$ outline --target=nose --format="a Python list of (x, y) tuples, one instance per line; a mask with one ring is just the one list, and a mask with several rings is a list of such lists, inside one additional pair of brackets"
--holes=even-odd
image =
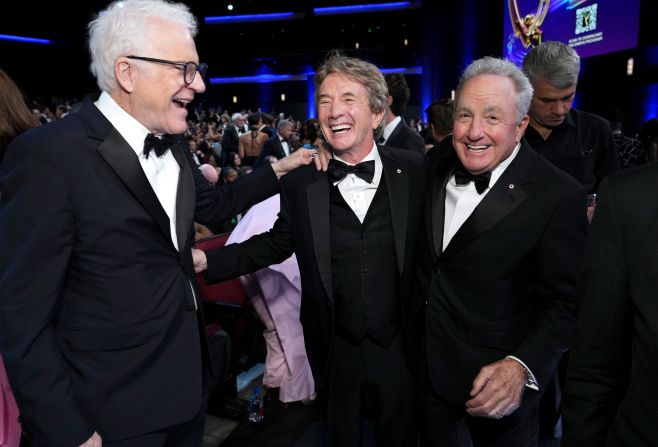
[(568, 104), (570, 104), (568, 102), (559, 100), (561, 101), (556, 101), (555, 106), (553, 112), (557, 115), (562, 116), (567, 114), (569, 110)]
[(201, 93), (205, 92), (206, 88), (206, 86), (202, 76), (198, 73), (197, 73), (194, 78), (192, 83), (188, 84), (188, 88), (192, 89), (195, 93)]
[(468, 128), (467, 135), (468, 139), (472, 141), (477, 141), (481, 139), (484, 135), (482, 123), (480, 119), (473, 119), (470, 124)]

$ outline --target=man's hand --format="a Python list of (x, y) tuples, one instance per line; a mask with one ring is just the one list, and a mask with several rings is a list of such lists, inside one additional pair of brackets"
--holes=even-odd
[(92, 436), (86, 442), (79, 446), (80, 447), (102, 447), (102, 439), (100, 435), (96, 432), (94, 432)]
[(192, 247), (192, 254), (195, 272), (195, 273), (199, 273), (207, 269), (207, 259), (204, 251)]
[[(318, 151), (314, 149), (306, 149), (300, 148), (289, 155), (277, 161), (271, 165), (278, 178), (299, 167), (307, 165), (314, 161), (318, 156)], [(321, 161), (316, 159), (315, 163), (318, 170), (322, 169)]]
[(499, 419), (509, 415), (519, 408), (526, 381), (525, 369), (519, 362), (507, 358), (483, 367), (475, 379), (470, 394), (472, 398), (466, 403), (467, 411), (471, 416)]

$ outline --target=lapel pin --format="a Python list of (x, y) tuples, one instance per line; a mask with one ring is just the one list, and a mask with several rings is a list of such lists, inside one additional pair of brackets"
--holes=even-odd
[(399, 174), (402, 172), (401, 169), (398, 168), (396, 172)]
[(515, 188), (515, 185), (514, 184), (510, 184), (509, 183), (508, 188), (511, 190)]

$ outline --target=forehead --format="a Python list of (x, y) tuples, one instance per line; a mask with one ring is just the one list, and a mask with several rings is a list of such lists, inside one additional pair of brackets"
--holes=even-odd
[(534, 88), (534, 97), (538, 98), (549, 99), (559, 99), (564, 98), (570, 96), (575, 93), (576, 89), (576, 85), (565, 88), (558, 88), (545, 81), (541, 80), (536, 80), (533, 86)]
[(341, 72), (335, 72), (326, 76), (320, 85), (319, 90), (320, 95), (326, 95), (330, 94), (335, 95), (344, 95), (348, 94), (355, 95), (366, 95), (366, 90), (364, 85), (352, 79), (343, 73)]
[(486, 74), (478, 75), (470, 79), (464, 84), (456, 102), (456, 108), (475, 108), (482, 109), (500, 108), (504, 109), (509, 107), (513, 108), (515, 105), (516, 94), (512, 80), (505, 76)]

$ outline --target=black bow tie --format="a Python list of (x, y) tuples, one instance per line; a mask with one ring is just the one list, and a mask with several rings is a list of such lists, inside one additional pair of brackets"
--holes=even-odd
[(353, 165), (348, 165), (340, 161), (334, 159), (330, 159), (328, 167), (328, 173), (329, 179), (333, 182), (337, 182), (345, 178), (347, 174), (354, 174), (370, 184), (374, 178), (375, 162), (376, 161), (372, 160)]
[(457, 166), (454, 172), (455, 180), (456, 185), (465, 185), (471, 182), (474, 182), (476, 190), (478, 194), (482, 194), (486, 190), (489, 185), (491, 175), (490, 171), (483, 174), (477, 175), (472, 174), (466, 170), (463, 166)]
[(144, 143), (144, 147), (143, 151), (144, 155), (147, 160), (151, 149), (155, 152), (156, 156), (161, 157), (171, 146), (173, 142), (173, 138), (169, 135), (164, 135), (160, 138), (157, 137), (150, 133), (146, 137)]

